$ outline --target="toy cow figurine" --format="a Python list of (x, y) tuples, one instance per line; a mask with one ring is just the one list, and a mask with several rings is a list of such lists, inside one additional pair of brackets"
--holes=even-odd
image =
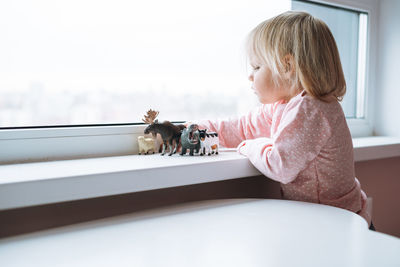
[(160, 134), (163, 141), (163, 146), (161, 154), (163, 156), (165, 153), (166, 147), (168, 144), (170, 152), (168, 155), (170, 156), (176, 152), (181, 136), (181, 131), (186, 127), (183, 125), (175, 125), (168, 121), (164, 121), (163, 123), (158, 123), (158, 120), (155, 120), (159, 113), (158, 111), (154, 111), (150, 109), (142, 120), (146, 123), (150, 124), (144, 131), (145, 135), (146, 134), (152, 133), (153, 137), (156, 138), (157, 133)]
[(192, 124), (187, 127), (187, 128), (182, 130), (181, 139), (181, 151), (180, 155), (185, 155), (188, 149), (190, 150), (189, 155), (193, 156), (195, 151), (195, 153), (199, 153), (201, 147), (199, 134), (198, 127), (196, 124)]
[(218, 133), (214, 132), (209, 132), (208, 133), (206, 129), (204, 130), (198, 130), (199, 132), (200, 142), (201, 144), (200, 155), (204, 155), (206, 154), (210, 155), (216, 153), (214, 154), (218, 154), (219, 142)]

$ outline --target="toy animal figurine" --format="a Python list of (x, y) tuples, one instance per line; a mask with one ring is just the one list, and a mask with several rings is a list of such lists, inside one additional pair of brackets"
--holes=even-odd
[(182, 130), (181, 139), (181, 146), (182, 146), (180, 155), (185, 155), (188, 149), (190, 150), (189, 155), (193, 156), (195, 151), (195, 153), (199, 153), (200, 149), (200, 139), (199, 134), (198, 127), (196, 124), (192, 124), (187, 127), (187, 128)]
[(150, 109), (147, 113), (142, 120), (147, 123), (151, 125), (147, 126), (144, 132), (146, 134), (152, 133), (153, 137), (156, 137), (157, 133), (160, 134), (163, 141), (163, 146), (162, 150), (161, 155), (165, 155), (166, 146), (168, 145), (170, 152), (168, 155), (170, 156), (175, 153), (176, 153), (177, 149), (181, 136), (181, 131), (186, 127), (183, 125), (175, 125), (168, 121), (164, 121), (163, 123), (158, 123), (158, 120), (155, 119), (159, 113), (158, 111), (154, 111)]
[(218, 133), (214, 132), (209, 132), (208, 133), (206, 129), (204, 130), (198, 130), (199, 132), (200, 142), (201, 146), (200, 153), (201, 156), (206, 154), (210, 155), (216, 153), (214, 154), (218, 154), (219, 142)]
[(154, 155), (156, 149), (155, 148), (155, 140), (152, 138), (145, 138), (144, 136), (140, 136), (138, 137), (139, 155), (141, 155), (141, 153), (148, 154), (150, 150), (151, 151), (152, 151)]

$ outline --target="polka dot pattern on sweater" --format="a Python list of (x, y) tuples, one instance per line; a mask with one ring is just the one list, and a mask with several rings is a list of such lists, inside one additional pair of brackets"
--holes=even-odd
[(359, 214), (370, 224), (371, 216), (368, 212), (367, 197), (361, 189), (359, 181), (355, 178), (353, 149), (352, 140), (343, 111), (339, 103), (335, 101), (327, 103), (311, 97), (306, 94), (299, 94), (288, 102), (279, 101), (273, 104), (268, 104), (258, 107), (245, 116), (223, 120), (207, 120), (198, 122), (199, 126), (219, 133), (221, 145), (225, 147), (237, 147), (238, 152), (246, 156), (259, 171), (269, 178), (281, 183), (283, 197), (286, 199), (319, 203), (346, 209)]

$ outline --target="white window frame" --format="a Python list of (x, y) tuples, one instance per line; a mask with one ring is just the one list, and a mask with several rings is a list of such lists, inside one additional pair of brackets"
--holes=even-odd
[(112, 125), (108, 126), (90, 126), (35, 128), (18, 129), (0, 130), (0, 164), (5, 164), (29, 162), (57, 160), (63, 160), (81, 158), (113, 156), (138, 154), (137, 137), (143, 134), (146, 125), (123, 125), (119, 126)]
[[(376, 1), (370, 0), (363, 0), (359, 1), (351, 0), (301, 0), (301, 1), (338, 7), (358, 12), (367, 13), (368, 17), (367, 22), (367, 38), (366, 43), (361, 48), (359, 47), (358, 65), (364, 65), (366, 69), (358, 68), (357, 73), (357, 89), (356, 98), (357, 96), (356, 118), (347, 119), (348, 124), (353, 138), (371, 136), (373, 135), (373, 110), (372, 97), (375, 80), (374, 68), (369, 67), (376, 65), (375, 53), (377, 46), (376, 40), (377, 32), (377, 9), (378, 7)], [(365, 37), (360, 35), (362, 32), (359, 33), (359, 39)], [(365, 57), (360, 56), (364, 53)]]
[[(137, 141), (137, 136), (142, 135), (146, 125), (121, 125), (117, 126), (109, 125), (104, 126), (49, 127), (43, 128), (28, 128), (0, 130), (0, 164), (68, 159), (136, 154), (138, 152)], [(373, 107), (372, 102), (374, 93), (375, 75), (372, 66), (376, 66), (377, 32), (377, 12), (378, 4), (372, 0), (355, 1), (357, 0), (340, 0), (320, 1), (312, 0), (311, 2), (326, 4), (364, 12), (368, 14), (368, 35), (366, 51), (367, 55), (366, 68), (365, 93), (365, 113), (363, 119), (347, 119), (353, 138), (357, 137), (370, 136), (373, 134)]]
[(348, 124), (353, 138), (362, 137), (373, 136), (374, 122), (373, 113), (374, 115), (373, 105), (375, 82), (376, 77), (375, 70), (376, 62), (377, 41), (378, 5), (377, 1), (371, 0), (331, 0), (327, 1), (321, 0), (304, 0), (310, 2), (324, 4), (352, 10), (360, 12), (367, 13), (368, 17), (367, 26), (367, 37), (366, 46), (362, 48), (365, 51), (358, 51), (365, 54), (365, 69), (358, 69), (358, 78), (363, 71), (365, 79), (357, 82), (357, 104), (356, 115), (363, 118), (355, 118), (347, 119)]

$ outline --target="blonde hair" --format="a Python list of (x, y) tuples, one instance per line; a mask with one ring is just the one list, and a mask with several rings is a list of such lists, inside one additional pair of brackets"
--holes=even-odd
[(278, 77), (288, 69), (288, 63), (293, 71), (293, 75), (290, 79), (291, 86), (290, 93), (292, 97), (304, 90), (310, 95), (327, 102), (335, 100), (341, 101), (346, 91), (346, 84), (336, 43), (332, 34), (327, 25), (321, 20), (303, 12), (288, 11), (261, 23), (255, 28), (250, 33), (247, 40), (247, 52), (249, 57), (253, 56), (258, 60), (267, 65), (271, 69), (275, 83)]

